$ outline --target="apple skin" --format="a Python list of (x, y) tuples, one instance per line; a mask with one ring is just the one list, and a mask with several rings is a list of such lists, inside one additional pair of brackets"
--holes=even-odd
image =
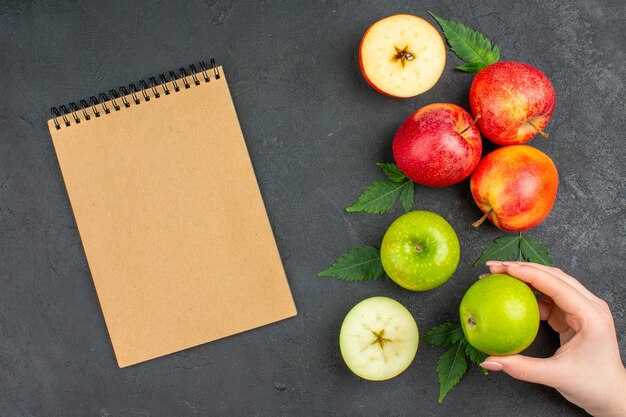
[(435, 213), (417, 210), (406, 213), (398, 218), (390, 225), (383, 238), (380, 251), (383, 268), (388, 276), (395, 282), (403, 288), (414, 291), (427, 291), (442, 285), (455, 273), (460, 257), (460, 246), (458, 238), (452, 226), (442, 217)]
[(407, 98), (397, 95), (393, 95), (382, 90), (375, 85), (369, 78), (364, 68), (363, 61), (362, 53), (363, 43), (367, 35), (371, 29), (373, 25), (367, 29), (362, 38), (359, 45), (359, 66), (363, 77), (369, 86), (373, 88), (376, 91), (380, 93), (389, 97), (396, 98)]
[(475, 202), (488, 219), (498, 228), (506, 232), (520, 232), (535, 227), (547, 217), (553, 206), (556, 198), (558, 187), (558, 171), (552, 160), (544, 153), (532, 147), (525, 145), (512, 145), (499, 148), (491, 152), (482, 159), (473, 173), (470, 182), (470, 189)]
[(465, 294), (460, 304), (459, 310), (461, 325), (467, 341), (477, 350), (490, 355), (510, 355), (519, 353), (528, 347), (534, 340), (539, 329), (540, 317), (538, 304), (535, 296), (527, 284), (506, 274), (493, 274), (475, 282)]
[(446, 103), (435, 103), (422, 107), (405, 120), (396, 133), (392, 145), (395, 162), (403, 173), (416, 183), (427, 186), (439, 187), (451, 185), (459, 182), (468, 177), (479, 163), (482, 151), (482, 140), (479, 130), (473, 122), (471, 115), (465, 110), (457, 105)]
[(471, 112), (474, 117), (480, 113), (481, 117), (476, 124), (485, 138), (500, 145), (522, 144), (527, 142), (546, 127), (554, 111), (556, 103), (556, 96), (552, 83), (540, 70), (528, 64), (516, 62), (497, 62), (486, 67), (477, 73), (472, 82), (470, 89), (469, 100)]

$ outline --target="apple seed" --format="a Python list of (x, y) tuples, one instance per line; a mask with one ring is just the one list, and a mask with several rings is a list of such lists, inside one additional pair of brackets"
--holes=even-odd
[(396, 51), (396, 55), (391, 60), (395, 62), (400, 61), (404, 69), (406, 61), (411, 61), (415, 59), (414, 55), (411, 52), (407, 51), (408, 45), (401, 49), (397, 47), (394, 46), (394, 47)]

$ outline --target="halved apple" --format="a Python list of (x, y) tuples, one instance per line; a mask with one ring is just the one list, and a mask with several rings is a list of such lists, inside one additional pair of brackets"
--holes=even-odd
[(359, 52), (361, 70), (365, 79), (373, 88), (382, 93), (393, 97), (406, 98), (411, 97), (424, 93), (434, 86), (442, 74), (446, 60), (446, 50), (444, 42), (438, 31), (427, 21), (419, 17), (406, 14), (398, 14), (380, 20), (373, 24), (365, 33), (361, 41)]
[(340, 332), (339, 343), (342, 356), (348, 368), (358, 376), (367, 380), (378, 381), (392, 378), (403, 372), (412, 362), (417, 352), (419, 337), (417, 324), (409, 311), (400, 303), (392, 299), (378, 296), (366, 299), (354, 306), (344, 319)]

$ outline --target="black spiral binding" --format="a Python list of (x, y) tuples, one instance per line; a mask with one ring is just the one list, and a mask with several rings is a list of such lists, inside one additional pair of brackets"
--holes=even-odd
[[(179, 68), (178, 74), (174, 71), (169, 71), (169, 79), (163, 72), (156, 77), (150, 77), (147, 83), (144, 79), (138, 82), (139, 88), (133, 83), (129, 84), (128, 88), (124, 86), (110, 90), (109, 94), (101, 93), (97, 96), (91, 96), (89, 102), (83, 99), (79, 100), (80, 107), (73, 102), (68, 104), (69, 109), (64, 105), (51, 108), (55, 129), (60, 130), (62, 125), (69, 127), (73, 123), (78, 125), (82, 121), (89, 121), (93, 117), (99, 118), (103, 115), (110, 114), (112, 109), (106, 103), (112, 104), (114, 111), (118, 111), (124, 107), (131, 107), (131, 103), (126, 96), (130, 96), (134, 105), (140, 105), (142, 101), (149, 102), (152, 98), (158, 99), (164, 95), (169, 95), (173, 92), (179, 92), (181, 88), (180, 81), (184, 90), (199, 85), (203, 82), (210, 83), (209, 71), (213, 70), (213, 79), (220, 79), (219, 70), (214, 59), (211, 59), (208, 68), (204, 61), (199, 62), (199, 72), (194, 64), (188, 65), (189, 73), (185, 67)], [(152, 91), (152, 96), (149, 95), (148, 90)], [(173, 91), (168, 85), (172, 85)]]

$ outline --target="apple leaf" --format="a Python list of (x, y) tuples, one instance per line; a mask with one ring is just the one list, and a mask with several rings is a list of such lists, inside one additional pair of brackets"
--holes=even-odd
[(405, 213), (410, 211), (413, 207), (414, 201), (414, 183), (410, 180), (405, 183), (407, 183), (406, 187), (402, 189), (400, 196), (401, 204)]
[(519, 253), (516, 259), (516, 261), (528, 262), (528, 261), (524, 255), (520, 250)]
[(437, 326), (431, 329), (420, 338), (425, 342), (433, 345), (442, 346), (451, 345), (464, 338), (464, 335), (460, 323), (448, 322)]
[[(427, 343), (440, 346), (452, 346), (448, 351), (441, 355), (437, 363), (437, 371), (440, 387), (439, 403), (441, 403), (450, 390), (457, 384), (466, 372), (468, 366), (467, 359), (479, 366), (489, 356), (477, 350), (469, 344), (464, 334), (460, 323), (456, 322), (448, 322), (434, 327), (420, 338)], [(487, 370), (481, 367), (481, 369), (486, 376)]]
[(430, 12), (429, 13), (437, 22), (441, 28), (451, 50), (462, 60), (467, 64), (456, 68), (462, 71), (469, 72), (477, 72), (489, 65), (498, 61), (500, 57), (500, 51), (498, 46), (494, 45), (480, 33), (471, 29), (460, 23), (441, 18)]
[(377, 163), (376, 165), (383, 170), (384, 174), (392, 181), (397, 182), (404, 182), (407, 178), (400, 170), (395, 163)]
[(520, 244), (519, 243), (520, 238), (517, 236), (503, 236), (494, 240), (493, 242), (486, 246), (480, 258), (475, 261), (474, 266), (480, 265), (490, 260), (497, 260), (504, 261), (509, 260), (518, 254)]
[(479, 366), (485, 375), (488, 374), (487, 370), (481, 367), (480, 364), (484, 362), (488, 356), (488, 355), (484, 353), (479, 351), (470, 344), (464, 336), (461, 340), (461, 342), (464, 346), (465, 353), (470, 360), (470, 361)]
[(480, 258), (473, 265), (478, 266), (490, 260), (495, 260), (506, 261), (514, 258), (518, 261), (532, 262), (549, 266), (553, 266), (553, 261), (547, 249), (539, 242), (535, 239), (525, 236), (521, 233), (517, 236), (503, 236), (486, 246)]
[(468, 63), (470, 64), (465, 64), (458, 66), (455, 67), (457, 70), (469, 73), (475, 73), (479, 71), (483, 68), (484, 68), (484, 64), (480, 63)]
[(437, 373), (440, 386), (439, 403), (441, 403), (450, 390), (455, 386), (466, 372), (468, 367), (463, 344), (461, 341), (457, 341), (447, 352), (441, 355), (437, 363)]
[(325, 270), (318, 273), (318, 277), (332, 277), (346, 281), (358, 281), (375, 280), (385, 275), (380, 258), (380, 250), (372, 246), (364, 245), (356, 248), (341, 257)]
[(393, 206), (396, 200), (403, 190), (413, 183), (408, 179), (400, 183), (390, 180), (381, 180), (373, 182), (359, 197), (356, 203), (345, 209), (348, 212), (365, 212), (375, 214), (380, 214), (388, 212)]
[(521, 257), (528, 262), (532, 262), (549, 266), (553, 266), (553, 262), (551, 257), (547, 250), (541, 243), (534, 239), (526, 236), (523, 236), (520, 232), (519, 239), (519, 245)]

